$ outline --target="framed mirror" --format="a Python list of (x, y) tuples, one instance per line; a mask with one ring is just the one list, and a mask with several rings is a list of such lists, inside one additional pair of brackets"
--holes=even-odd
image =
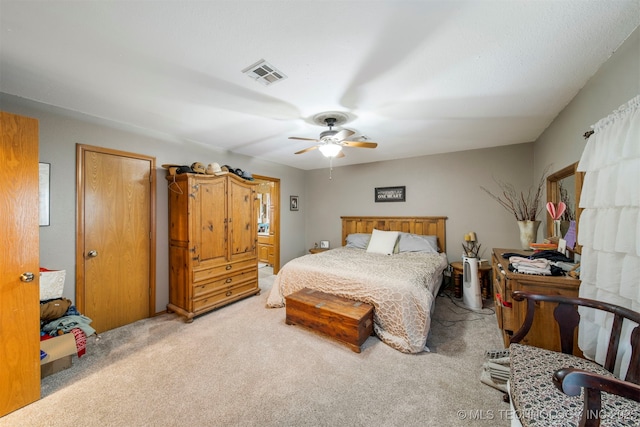
[[(561, 235), (564, 236), (569, 226), (571, 220), (576, 222), (575, 232), (577, 237), (579, 225), (579, 219), (581, 211), (579, 207), (580, 197), (585, 173), (577, 171), (578, 161), (552, 174), (547, 177), (547, 202), (551, 202), (557, 205), (561, 201), (565, 203), (567, 207), (560, 219), (560, 227)], [(547, 215), (547, 235), (552, 236), (555, 234), (554, 229), (554, 221)], [(581, 247), (576, 243), (572, 252), (581, 253)]]

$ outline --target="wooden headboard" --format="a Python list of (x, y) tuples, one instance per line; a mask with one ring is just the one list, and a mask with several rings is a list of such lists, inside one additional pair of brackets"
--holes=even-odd
[(348, 234), (357, 233), (372, 233), (373, 229), (388, 231), (399, 231), (416, 234), (425, 235), (435, 235), (438, 239), (438, 245), (441, 252), (446, 253), (446, 217), (439, 216), (435, 217), (384, 217), (372, 216), (362, 217), (342, 216), (342, 246), (346, 245), (346, 238)]

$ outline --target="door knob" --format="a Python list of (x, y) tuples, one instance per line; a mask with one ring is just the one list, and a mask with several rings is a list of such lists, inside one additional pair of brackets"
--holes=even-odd
[(21, 274), (20, 279), (23, 282), (31, 282), (34, 280), (35, 276), (33, 273), (29, 272), (24, 272), (26, 273)]
[(92, 250), (88, 252), (88, 256), (91, 257), (97, 257), (98, 255), (97, 251), (96, 250)]

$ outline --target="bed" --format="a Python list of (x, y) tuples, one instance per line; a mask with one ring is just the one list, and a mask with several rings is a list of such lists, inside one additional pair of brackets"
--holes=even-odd
[[(374, 305), (374, 330), (379, 339), (393, 348), (406, 353), (419, 353), (428, 350), (426, 343), (430, 327), (431, 314), (437, 293), (442, 282), (442, 274), (448, 263), (445, 251), (446, 239), (445, 217), (342, 217), (342, 246), (337, 248), (315, 254), (305, 255), (287, 262), (277, 275), (267, 300), (267, 308), (283, 307), (286, 301), (284, 297), (305, 287)], [(396, 243), (392, 250), (387, 247), (379, 253), (370, 251), (383, 239), (392, 240), (395, 234), (389, 232), (398, 232)], [(431, 249), (423, 250), (428, 245)]]

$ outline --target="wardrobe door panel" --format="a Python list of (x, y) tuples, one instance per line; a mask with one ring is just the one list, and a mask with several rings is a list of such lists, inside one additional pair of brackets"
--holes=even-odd
[(224, 179), (214, 181), (200, 181), (198, 185), (199, 189), (197, 194), (196, 199), (199, 204), (198, 209), (199, 220), (194, 221), (193, 226), (197, 228), (198, 237), (194, 240), (199, 246), (199, 255), (200, 267), (213, 262), (224, 261), (227, 256), (226, 225), (226, 204), (225, 191), (226, 187)]

